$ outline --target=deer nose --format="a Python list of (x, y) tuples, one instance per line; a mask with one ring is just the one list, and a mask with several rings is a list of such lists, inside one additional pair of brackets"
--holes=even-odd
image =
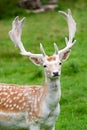
[(53, 76), (56, 77), (54, 76), (59, 76), (59, 73), (57, 72), (53, 72)]

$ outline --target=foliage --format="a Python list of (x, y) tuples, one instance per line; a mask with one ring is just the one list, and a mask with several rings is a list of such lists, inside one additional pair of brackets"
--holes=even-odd
[[(22, 14), (26, 12), (25, 9), (21, 8), (18, 6), (18, 1), (20, 0), (10, 0), (12, 1), (6, 0), (1, 0), (0, 3), (0, 19), (4, 18), (8, 16), (17, 16), (18, 14)], [(44, 4), (48, 4), (48, 0), (41, 0), (42, 6)]]
[[(61, 103), (61, 112), (59, 118), (56, 123), (56, 130), (60, 129), (61, 130), (86, 130), (87, 128), (87, 60), (86, 62), (87, 56), (87, 32), (86, 34), (87, 28), (87, 19), (86, 15), (87, 11), (87, 4), (86, 0), (80, 1), (82, 0), (78, 0), (74, 3), (73, 0), (67, 1), (69, 0), (60, 0), (59, 7), (59, 9), (66, 11), (68, 7), (69, 8), (73, 11), (72, 12), (77, 24), (77, 31), (76, 35), (77, 43), (72, 49), (71, 55), (69, 59), (64, 63), (63, 64), (62, 70), (61, 81), (62, 95), (60, 105)], [(21, 84), (43, 84), (43, 72), (41, 67), (38, 67), (34, 65), (30, 62), (28, 58), (20, 56), (19, 51), (20, 50), (16, 49), (11, 41), (8, 36), (8, 32), (10, 29), (13, 18), (9, 17), (9, 19), (4, 19), (0, 20), (0, 82), (8, 83)], [(54, 42), (58, 43), (59, 49), (63, 48), (65, 45), (64, 37), (68, 34), (66, 22), (64, 21), (63, 17), (58, 14), (57, 11), (53, 11), (55, 12), (49, 12), (37, 14), (31, 14), (27, 15), (25, 23), (23, 29), (23, 33), (22, 40), (24, 43), (26, 49), (36, 53), (40, 53), (39, 47), (39, 43), (41, 42), (45, 48), (46, 51), (48, 55), (52, 55), (54, 51), (53, 46), (53, 42)], [(19, 15), (21, 17), (22, 17), (20, 13)]]
[(23, 9), (19, 8), (17, 2), (18, 4), (18, 0), (10, 0), (12, 1), (6, 0), (1, 0), (0, 3), (0, 19), (8, 16), (15, 16), (20, 13), (20, 14), (23, 13)]
[[(18, 1), (20, 0), (10, 0), (12, 1), (6, 0), (1, 0), (0, 3), (0, 19), (11, 16), (17, 16), (19, 14), (25, 14), (26, 16), (26, 10), (19, 7), (18, 6)], [(66, 4), (71, 5), (71, 3), (80, 3), (78, 4), (82, 3), (81, 1), (83, 0), (80, 0), (68, 0), (70, 1), (66, 0), (60, 0), (58, 1), (59, 5), (59, 9), (62, 3), (65, 5)], [(44, 4), (48, 4), (48, 0), (41, 0), (41, 3)], [(83, 1), (83, 4), (85, 2), (86, 4), (86, 0), (84, 0)]]
[(41, 0), (41, 3), (44, 4), (48, 4), (48, 0)]

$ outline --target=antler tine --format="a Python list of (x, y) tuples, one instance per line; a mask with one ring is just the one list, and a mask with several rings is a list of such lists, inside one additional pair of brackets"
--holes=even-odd
[(55, 42), (54, 44), (55, 54), (58, 55), (58, 51), (59, 51), (57, 46)]
[(43, 47), (41, 43), (40, 44), (40, 48), (41, 52), (44, 57), (46, 56), (46, 54)]
[(63, 17), (64, 15), (66, 19), (68, 24), (69, 34), (69, 40), (71, 43), (73, 39), (76, 31), (76, 25), (75, 21), (72, 16), (71, 11), (72, 10), (68, 9), (68, 14), (62, 11), (59, 11), (59, 13), (63, 15)]
[(20, 21), (18, 16), (17, 16), (12, 23), (12, 29), (13, 30), (9, 31), (9, 35), (11, 39), (15, 45), (16, 46), (20, 49), (21, 53), (23, 54), (27, 53), (21, 41), (22, 28), (25, 18), (24, 18), (21, 20)]
[(39, 54), (34, 54), (30, 52), (27, 52), (25, 49), (21, 40), (22, 29), (24, 21), (25, 21), (25, 17), (20, 20), (19, 21), (19, 17), (17, 16), (12, 23), (12, 29), (13, 30), (9, 31), (9, 35), (14, 44), (20, 49), (22, 55), (29, 56), (29, 57), (34, 56), (32, 57), (37, 56), (37, 57), (40, 56), (41, 57), (43, 55)]
[(65, 37), (66, 47), (62, 50), (60, 51), (63, 51), (67, 49), (69, 49), (75, 44), (76, 40), (73, 41), (74, 35), (75, 37), (76, 27), (76, 23), (72, 16), (71, 11), (72, 10), (68, 9), (68, 14), (62, 11), (59, 11), (59, 13), (63, 15), (66, 19), (68, 24), (69, 34), (69, 41), (68, 38)]

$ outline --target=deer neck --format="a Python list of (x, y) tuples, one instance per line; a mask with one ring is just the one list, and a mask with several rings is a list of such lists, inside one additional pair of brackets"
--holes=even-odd
[(46, 84), (47, 90), (46, 101), (49, 107), (52, 108), (52, 107), (55, 108), (59, 102), (60, 100), (61, 93), (60, 82), (60, 78), (52, 79), (51, 79), (47, 77), (46, 78)]

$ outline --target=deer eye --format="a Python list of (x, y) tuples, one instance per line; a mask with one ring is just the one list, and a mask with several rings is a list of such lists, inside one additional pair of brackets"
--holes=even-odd
[(48, 65), (43, 65), (44, 68), (48, 67), (46, 66)]
[(59, 64), (60, 65), (62, 65), (61, 61)]

